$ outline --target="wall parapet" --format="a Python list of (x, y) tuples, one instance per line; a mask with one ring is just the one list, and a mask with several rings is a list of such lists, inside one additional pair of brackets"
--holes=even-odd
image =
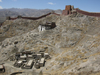
[(77, 8), (75, 10), (79, 13), (90, 16), (99, 17), (100, 17), (100, 13), (96, 13), (84, 11)]
[(33, 20), (37, 20), (45, 17), (51, 15), (49, 14), (53, 14), (59, 16), (60, 16), (60, 14), (54, 13), (49, 13), (44, 15), (43, 15), (39, 17), (24, 17), (20, 16), (19, 18), (19, 16), (15, 18), (10, 18), (12, 17), (7, 18), (7, 20), (14, 20), (18, 18), (27, 19)]

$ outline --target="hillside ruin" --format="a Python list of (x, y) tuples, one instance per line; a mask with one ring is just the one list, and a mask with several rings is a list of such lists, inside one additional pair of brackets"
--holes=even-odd
[[(5, 73), (0, 73), (3, 75), (10, 75), (17, 72), (21, 72), (21, 75), (99, 75), (100, 73), (100, 60), (99, 62), (100, 56), (100, 49), (99, 51), (100, 45), (100, 31), (99, 33), (100, 27), (100, 17), (95, 14), (96, 15), (88, 15), (86, 11), (84, 14), (81, 10), (77, 9), (72, 10), (73, 7), (68, 6), (68, 8), (66, 5), (66, 9), (59, 15), (51, 14), (47, 16), (36, 20), (24, 19), (22, 17), (14, 20), (6, 20), (2, 25), (0, 28), (0, 35), (1, 37), (5, 37), (5, 39), (1, 40), (0, 43), (0, 64), (5, 63), (3, 64), (5, 67)], [(13, 64), (16, 62), (11, 60), (18, 52), (23, 52), (28, 51), (26, 50), (33, 52), (40, 52), (38, 51), (43, 50), (46, 52), (44, 53), (49, 53), (51, 57), (51, 59), (46, 60), (45, 67), (41, 67), (40, 69), (31, 68), (33, 69), (23, 69), (14, 67)], [(39, 31), (38, 27), (43, 24), (43, 25), (47, 25), (46, 22), (55, 23), (56, 26), (54, 28), (41, 31)], [(73, 14), (68, 12), (72, 12), (73, 10)], [(67, 15), (66, 13), (67, 10)]]

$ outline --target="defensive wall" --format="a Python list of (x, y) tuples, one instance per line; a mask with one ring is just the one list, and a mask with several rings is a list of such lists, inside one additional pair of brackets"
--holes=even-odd
[[(60, 16), (60, 14), (54, 13), (50, 13), (43, 15), (39, 17), (22, 17), (21, 15), (20, 18), (24, 19), (37, 20), (45, 17), (51, 15), (49, 14), (53, 14), (59, 16)], [(14, 20), (18, 18), (20, 17), (13, 18), (10, 17), (6, 19), (10, 20)]]
[[(73, 14), (78, 12), (79, 13), (90, 16), (99, 17), (100, 17), (100, 13), (90, 12), (85, 11), (78, 9), (79, 8), (74, 9), (74, 6), (68, 5), (66, 5), (65, 10), (62, 11), (62, 14), (63, 15), (68, 15)], [(61, 14), (58, 14), (54, 12), (52, 13), (51, 11), (50, 13), (43, 15), (39, 17), (25, 17), (19, 16), (14, 18), (8, 17), (7, 16), (6, 20), (14, 20), (20, 18), (24, 19), (37, 20), (45, 17), (51, 15), (49, 14), (53, 14), (59, 16), (61, 15)], [(0, 27), (1, 27), (3, 23), (0, 23)], [(75, 11), (75, 12), (72, 11), (76, 10)]]
[(79, 13), (90, 16), (99, 17), (100, 17), (100, 13), (89, 12), (81, 10), (77, 8), (75, 10)]
[[(59, 16), (61, 15), (54, 12), (52, 13), (50, 11), (50, 13), (43, 15), (39, 17), (24, 17), (20, 16), (13, 18), (9, 16), (5, 18), (7, 19), (5, 20), (15, 20), (19, 18), (25, 19), (36, 20), (43, 18), (52, 14), (56, 15)], [(2, 25), (5, 21), (1, 23), (0, 24), (0, 28)]]
[[(100, 13), (93, 12), (89, 12), (78, 9), (79, 8), (74, 9), (74, 6), (68, 5), (66, 5), (65, 8), (65, 10), (63, 10), (62, 15), (68, 15), (72, 14), (77, 13), (77, 12), (82, 14), (85, 15), (97, 17), (100, 17)], [(74, 12), (73, 13), (73, 11), (74, 11)]]
[(69, 15), (73, 13), (70, 11), (74, 10), (74, 6), (68, 5), (66, 5), (65, 8), (65, 10), (63, 10), (62, 15)]

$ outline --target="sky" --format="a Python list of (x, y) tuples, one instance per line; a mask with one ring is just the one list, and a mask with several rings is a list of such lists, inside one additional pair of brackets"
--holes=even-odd
[(73, 8), (78, 8), (85, 11), (94, 12), (100, 12), (100, 0), (0, 0), (0, 9), (4, 9), (7, 8), (5, 9), (12, 8), (18, 8), (22, 9), (23, 8), (38, 9), (52, 9), (56, 10), (59, 9), (64, 10), (66, 5), (72, 5), (75, 7)]

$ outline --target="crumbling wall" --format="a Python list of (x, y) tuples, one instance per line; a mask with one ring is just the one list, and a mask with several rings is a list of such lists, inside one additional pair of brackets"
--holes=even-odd
[(60, 14), (54, 13), (52, 13), (58, 16), (60, 16)]
[(48, 14), (40, 16), (41, 17), (22, 17), (22, 19), (28, 19), (35, 20), (40, 19), (47, 16), (51, 14), (52, 13), (48, 13)]
[(10, 18), (10, 20), (14, 20), (18, 18)]
[(62, 14), (64, 15), (68, 15), (69, 13), (69, 11), (67, 10), (63, 10)]
[(71, 5), (67, 5), (65, 8), (65, 10), (71, 11)]
[(97, 17), (100, 17), (100, 13), (94, 13), (81, 10), (77, 8), (78, 9), (75, 9), (77, 12), (85, 15)]
[(73, 14), (71, 12), (74, 8), (74, 7), (70, 5), (66, 5), (65, 10), (63, 10), (62, 15), (66, 15)]
[[(49, 14), (54, 14), (58, 16), (60, 16), (60, 14), (54, 13), (50, 13), (43, 15), (39, 17), (24, 17), (20, 16), (20, 18), (24, 19), (37, 20), (45, 17), (51, 15)], [(14, 20), (18, 18), (19, 18), (19, 16), (15, 18), (8, 17), (7, 20)]]

